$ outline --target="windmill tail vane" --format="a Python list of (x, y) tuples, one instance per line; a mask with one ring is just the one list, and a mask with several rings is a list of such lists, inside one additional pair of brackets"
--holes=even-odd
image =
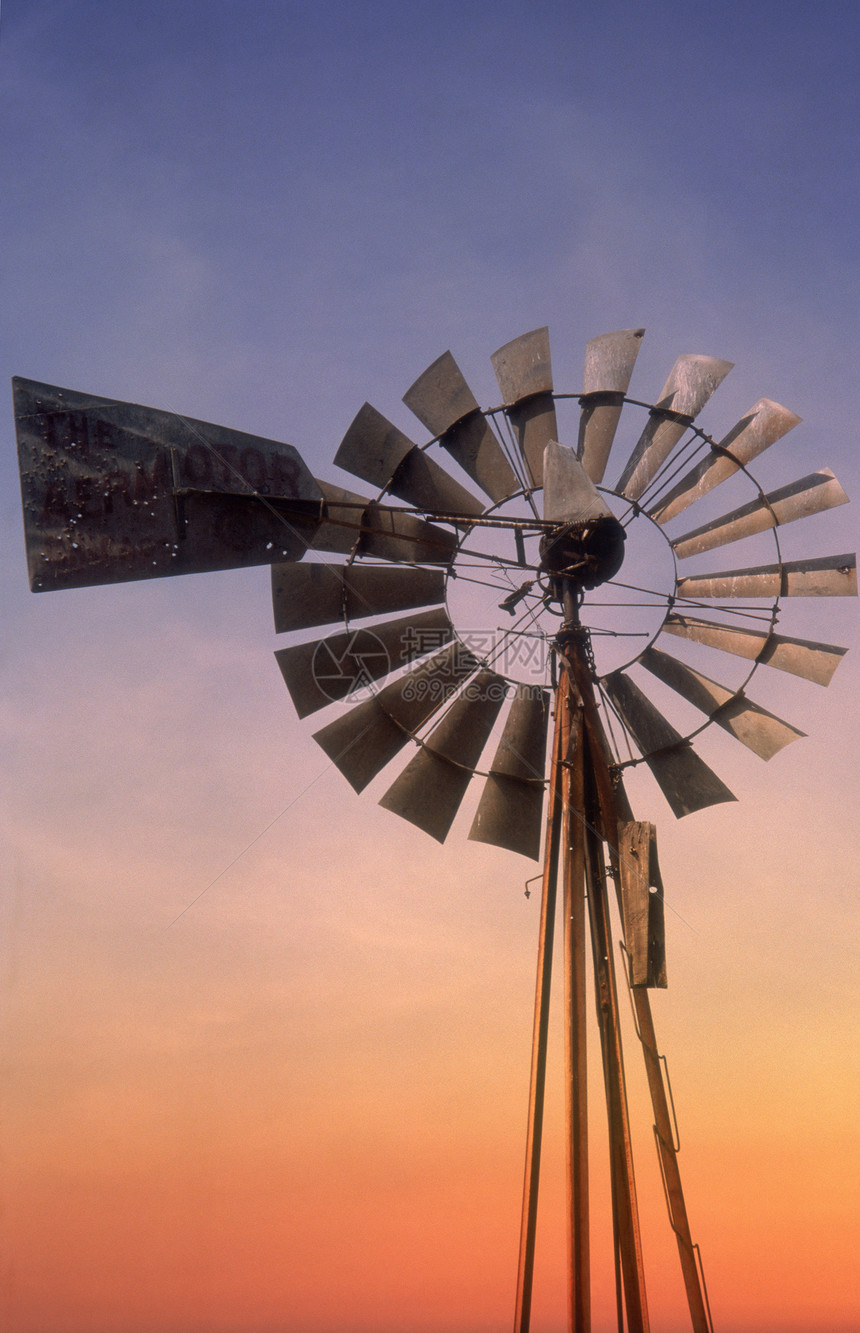
[[(269, 564), (276, 632), (291, 639), (274, 654), (299, 718), (325, 715), (313, 738), (355, 791), (361, 792), (409, 756), (379, 799), (382, 805), (442, 843), (476, 788), (468, 838), (542, 862), (539, 942), (514, 1333), (530, 1327), (555, 925), (561, 889), (568, 1198), (568, 1311), (572, 1333), (592, 1328), (586, 977), (593, 976), (607, 1118), (618, 1328), (645, 1333), (649, 1320), (627, 1100), (613, 937), (617, 933), (652, 1105), (657, 1153), (693, 1333), (713, 1328), (700, 1255), (691, 1235), (678, 1164), (678, 1141), (665, 1061), (657, 1046), (648, 989), (667, 986), (663, 887), (653, 823), (635, 819), (622, 780), (629, 768), (647, 768), (677, 818), (736, 798), (692, 743), (715, 724), (765, 761), (804, 733), (749, 697), (746, 687), (761, 666), (826, 686), (845, 649), (775, 632), (794, 598), (857, 596), (856, 559), (845, 553), (783, 557), (784, 528), (848, 500), (829, 468), (765, 493), (749, 471), (759, 456), (799, 424), (799, 416), (763, 397), (716, 441), (697, 422), (732, 366), (721, 358), (681, 354), (650, 401), (628, 395), (644, 330), (604, 333), (587, 344), (581, 391), (554, 389), (548, 331), (541, 327), (512, 340), (490, 357), (503, 402), (483, 410), (450, 352), (445, 352), (407, 389), (402, 401), (431, 438), (419, 445), (367, 402), (358, 410), (333, 459), (370, 493), (314, 477), (295, 447), (186, 417), (24, 380), (13, 382), (28, 563), (33, 591)], [(715, 571), (711, 552), (740, 541), (748, 564)], [(704, 521), (685, 530), (687, 509), (699, 504)], [(615, 455), (621, 460), (615, 486), (604, 484)], [(719, 514), (719, 486), (733, 503)]]

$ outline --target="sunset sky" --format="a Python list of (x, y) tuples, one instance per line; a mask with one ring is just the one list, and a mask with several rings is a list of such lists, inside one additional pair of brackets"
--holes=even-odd
[[(294, 444), (316, 474), (350, 486), (331, 459), (365, 398), (415, 435), (401, 396), (425, 366), (450, 347), (485, 407), (499, 401), (488, 354), (519, 333), (549, 324), (557, 388), (578, 390), (586, 340), (608, 330), (645, 326), (635, 396), (654, 398), (679, 352), (705, 353), (737, 363), (702, 419), (718, 439), (760, 395), (778, 400), (804, 419), (756, 469), (769, 488), (831, 466), (855, 503), (791, 529), (790, 558), (855, 550), (860, 497), (858, 410), (860, 8), (849, 0), (692, 4), (605, 0), (5, 0), (0, 16), (2, 372), (163, 409)], [(0, 1123), (0, 1325), (5, 1333), (497, 1333), (513, 1323), (539, 898), (522, 892), (535, 863), (467, 840), (472, 796), (443, 847), (377, 805), (391, 774), (357, 797), (297, 719), (276, 664), (268, 571), (263, 568), (31, 595), (27, 581), (10, 392), (0, 419), (2, 582), (2, 1119)], [(860, 1328), (856, 885), (860, 656), (855, 646), (826, 690), (780, 672), (758, 672), (754, 699), (809, 734), (765, 765), (721, 733), (705, 754), (740, 799), (676, 821), (647, 774), (629, 787), (637, 817), (656, 821), (667, 904), (668, 990), (653, 997), (659, 1044), (669, 1060), (692, 1233), (701, 1246), (716, 1333), (854, 1333)], [(689, 1328), (674, 1240), (666, 1218), (640, 1057), (631, 1033), (627, 1060), (652, 1329), (665, 1333)], [(565, 1329), (560, 1025), (554, 1024), (533, 1333)], [(594, 1333), (615, 1329), (604, 1147), (594, 1129)], [(856, 601), (793, 599), (784, 633), (850, 646), (858, 643)]]

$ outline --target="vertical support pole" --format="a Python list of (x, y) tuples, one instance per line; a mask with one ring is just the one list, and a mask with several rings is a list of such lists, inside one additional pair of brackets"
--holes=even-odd
[(570, 1333), (589, 1333), (591, 1326), (590, 1275), (590, 1233), (588, 1176), (586, 981), (585, 969), (586, 919), (585, 880), (585, 783), (582, 704), (574, 692), (567, 688), (566, 705), (570, 712), (569, 743), (563, 774), (563, 866), (565, 1058), (568, 1239), (568, 1320)]
[(562, 819), (562, 759), (567, 754), (569, 717), (567, 705), (568, 683), (563, 678), (556, 693), (556, 713), (549, 790), (540, 921), (526, 1154), (514, 1327), (514, 1333), (529, 1333), (533, 1276), (545, 1085), (548, 1029), (560, 835)]
[(606, 753), (604, 749), (585, 649), (585, 637), (578, 625), (578, 612), (572, 593), (565, 592), (566, 630), (561, 649), (573, 696), (582, 709), (585, 831), (585, 866), (597, 1002), (609, 1130), (614, 1223), (621, 1268), (628, 1333), (648, 1333), (649, 1325), (627, 1102), (603, 848), (603, 838), (617, 844), (617, 820)]

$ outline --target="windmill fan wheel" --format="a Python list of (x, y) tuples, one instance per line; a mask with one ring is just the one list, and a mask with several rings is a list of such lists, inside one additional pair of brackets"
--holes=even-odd
[[(540, 853), (547, 729), (560, 633), (581, 635), (618, 769), (645, 762), (677, 817), (735, 797), (689, 743), (714, 722), (765, 760), (803, 733), (747, 697), (748, 681), (761, 664), (827, 685), (845, 649), (776, 633), (784, 597), (857, 595), (854, 555), (784, 559), (779, 532), (785, 525), (846, 502), (846, 494), (827, 468), (765, 494), (748, 466), (799, 422), (797, 415), (763, 397), (717, 442), (695, 420), (731, 368), (730, 362), (698, 355), (680, 355), (653, 403), (627, 396), (643, 330), (608, 333), (587, 343), (582, 391), (559, 393), (553, 387), (548, 330), (542, 327), (512, 340), (491, 356), (503, 403), (482, 410), (450, 352), (443, 353), (406, 391), (403, 401), (433, 438), (417, 445), (368, 403), (357, 414), (334, 457), (336, 464), (376, 490), (370, 497), (321, 481), (323, 517), (304, 560), (272, 565), (275, 628), (303, 638), (275, 654), (297, 711), (302, 718), (338, 702), (348, 704), (313, 737), (357, 792), (406, 750), (412, 755), (380, 802), (442, 842), (474, 777), (484, 784), (468, 837), (537, 858)], [(742, 540), (760, 563), (714, 572), (710, 552)], [(685, 722), (677, 727), (649, 697), (649, 679), (680, 702)], [(699, 668), (710, 657), (735, 659), (733, 677), (725, 685)], [(713, 515), (712, 492), (723, 484), (745, 502)], [(613, 444), (627, 459), (613, 488), (603, 484)], [(687, 531), (678, 518), (697, 502), (708, 517)], [(341, 622), (342, 629), (308, 640), (305, 632)], [(444, 449), (463, 481), (435, 459)], [(341, 564), (317, 557), (336, 552)]]

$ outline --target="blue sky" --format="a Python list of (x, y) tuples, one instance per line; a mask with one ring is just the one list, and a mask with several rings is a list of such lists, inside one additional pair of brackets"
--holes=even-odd
[[(5, 0), (0, 17), (1, 382), (15, 374), (187, 414), (295, 444), (318, 474), (349, 484), (330, 461), (364, 398), (414, 433), (400, 396), (427, 364), (450, 346), (485, 406), (498, 401), (488, 353), (519, 333), (549, 323), (557, 388), (577, 390), (586, 339), (613, 328), (648, 328), (633, 387), (653, 398), (679, 351), (701, 352), (737, 363), (702, 420), (718, 437), (762, 394), (793, 408), (805, 423), (761, 460), (761, 481), (776, 486), (830, 464), (856, 503), (791, 530), (791, 556), (854, 550), (860, 483), (857, 440), (859, 10), (855, 3), (619, 3), (343, 0)], [(267, 573), (257, 570), (33, 597), (27, 590), (10, 394), (0, 430), (0, 556), (4, 621), (4, 796), (9, 827), (3, 968), (15, 1003), (10, 1042), (19, 1057), (34, 1026), (68, 1003), (82, 1021), (113, 1005), (195, 1032), (198, 1012), (268, 1013), (273, 931), (310, 990), (290, 989), (285, 1009), (318, 990), (339, 1006), (337, 942), (366, 960), (374, 939), (428, 973), (402, 1006), (421, 1013), (436, 979), (454, 1009), (453, 959), (481, 957), (490, 988), (510, 962), (524, 1014), (530, 1002), (533, 917), (520, 917), (522, 864), (457, 838), (442, 850), (344, 786), (292, 713), (274, 662)], [(694, 1101), (708, 1092), (697, 1031), (719, 1060), (727, 1106), (759, 1077), (774, 1100), (786, 1091), (782, 1074), (744, 1040), (753, 1011), (783, 1054), (814, 998), (809, 1050), (822, 1050), (828, 1087), (844, 1067), (853, 960), (852, 821), (856, 821), (857, 663), (850, 655), (827, 692), (780, 675), (755, 697), (811, 734), (767, 768), (716, 743), (740, 805), (679, 824), (644, 792), (643, 816), (659, 820), (664, 876), (677, 894), (666, 1021)], [(857, 639), (854, 603), (793, 607), (790, 633), (849, 645)], [(350, 863), (342, 920), (319, 903), (318, 867)], [(804, 1144), (831, 1123), (849, 1125), (846, 1083), (825, 1116), (809, 1091)], [(15, 1092), (28, 1080), (57, 1079), (62, 1056), (39, 1045)], [(410, 884), (388, 894), (378, 875), (379, 849), (410, 868)], [(98, 978), (99, 990), (63, 990), (66, 965)], [(211, 881), (214, 885), (176, 927), (165, 928)], [(317, 958), (305, 941), (315, 931), (332, 941)], [(89, 1058), (67, 1033), (77, 1077)], [(427, 906), (439, 892), (448, 915), (441, 924)], [(45, 1333), (21, 1317), (9, 1333)]]
[[(105, 365), (101, 320), (119, 334), (112, 354), (137, 392), (188, 370), (181, 355), (197, 358), (242, 413), (283, 392), (306, 413), (305, 377), (324, 378), (329, 396), (423, 364), (460, 332), (484, 344), (544, 319), (585, 329), (647, 322), (662, 334), (728, 342), (744, 364), (754, 348), (785, 365), (805, 327), (828, 342), (826, 368), (841, 351), (850, 318), (857, 80), (852, 76), (858, 19), (853, 5), (823, 5), (812, 22), (804, 5), (730, 5), (704, 20), (679, 5), (517, 5), (221, 4), (6, 4), (3, 19), (8, 291), (16, 306), (16, 356), (37, 353), (79, 377)], [(374, 357), (358, 368), (342, 349), (361, 345)]]

